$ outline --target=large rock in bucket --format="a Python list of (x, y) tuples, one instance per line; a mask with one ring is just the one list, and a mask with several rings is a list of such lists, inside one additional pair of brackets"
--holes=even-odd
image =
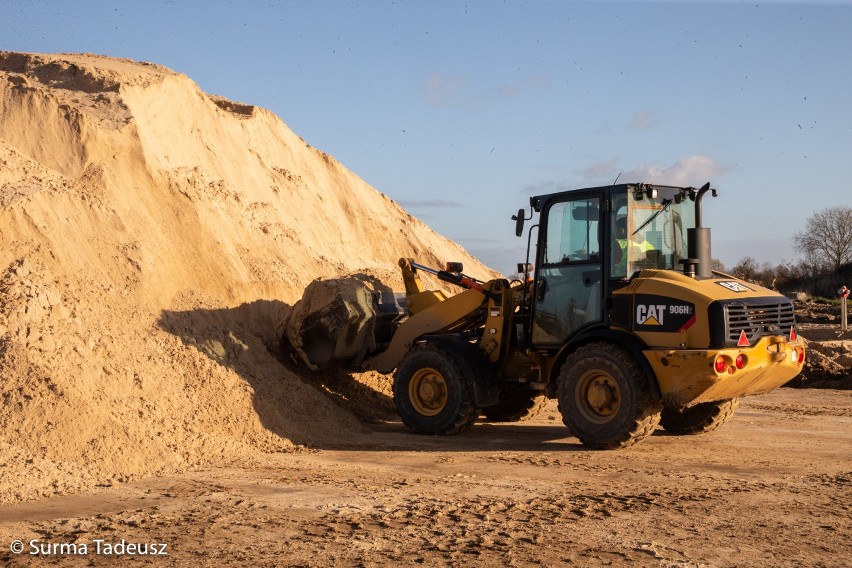
[(357, 369), (365, 358), (381, 350), (390, 340), (395, 324), (403, 315), (393, 292), (374, 278), (362, 275), (326, 280), (316, 280), (309, 284), (302, 297), (293, 307), (284, 324), (284, 336), (305, 364), (313, 370), (332, 367)]

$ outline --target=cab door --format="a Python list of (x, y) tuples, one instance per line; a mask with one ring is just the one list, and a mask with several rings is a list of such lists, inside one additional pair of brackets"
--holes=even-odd
[(532, 324), (532, 342), (537, 347), (559, 347), (583, 327), (602, 321), (603, 312), (602, 289), (602, 195), (585, 193), (549, 202), (542, 212), (541, 238), (537, 253), (536, 275)]

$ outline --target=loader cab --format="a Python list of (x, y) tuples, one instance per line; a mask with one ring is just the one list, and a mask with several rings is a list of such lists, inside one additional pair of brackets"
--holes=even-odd
[(531, 206), (540, 214), (529, 325), (531, 343), (538, 348), (559, 348), (579, 332), (586, 329), (607, 326), (607, 301), (612, 291), (627, 285), (631, 277), (643, 268), (680, 269), (680, 261), (687, 256), (687, 228), (694, 226), (694, 215), (690, 200), (690, 189), (646, 184), (624, 184), (564, 192), (531, 198)]
[(605, 219), (602, 215), (606, 196), (600, 191), (586, 192), (570, 192), (547, 201), (542, 208), (533, 292), (533, 314), (531, 330), (531, 342), (537, 346), (560, 346), (579, 329), (601, 322), (603, 317), (602, 306), (605, 250), (604, 235)]

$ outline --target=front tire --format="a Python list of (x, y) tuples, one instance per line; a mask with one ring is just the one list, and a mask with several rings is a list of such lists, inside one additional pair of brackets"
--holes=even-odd
[(739, 405), (739, 398), (703, 403), (682, 409), (667, 407), (663, 409), (660, 423), (666, 431), (676, 435), (691, 435), (705, 433), (715, 430), (731, 418)]
[(649, 377), (631, 354), (622, 347), (606, 342), (589, 343), (579, 348), (567, 358), (561, 369), (557, 389), (559, 409), (566, 427), (586, 446), (597, 449), (616, 449), (630, 446), (649, 436), (659, 423), (662, 404), (650, 394)]
[(473, 377), (468, 377), (464, 365), (459, 362), (454, 355), (436, 345), (427, 342), (414, 347), (405, 357), (394, 375), (393, 394), (397, 410), (404, 424), (416, 433), (450, 435), (462, 432), (471, 426), (479, 415), (479, 409), (474, 403), (471, 385)]

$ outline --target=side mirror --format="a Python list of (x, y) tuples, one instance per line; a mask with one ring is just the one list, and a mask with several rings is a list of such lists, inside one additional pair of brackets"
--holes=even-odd
[(512, 218), (516, 222), (515, 227), (515, 233), (517, 237), (522, 236), (523, 232), (525, 217), (525, 210), (522, 208), (518, 210), (517, 215), (513, 215)]

